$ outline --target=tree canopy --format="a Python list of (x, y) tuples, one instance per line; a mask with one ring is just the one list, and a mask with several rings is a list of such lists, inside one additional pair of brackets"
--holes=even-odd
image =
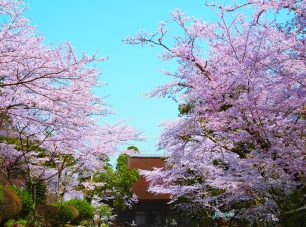
[[(142, 32), (126, 39), (127, 44), (157, 46), (164, 50), (160, 57), (164, 61), (176, 61), (178, 66), (176, 72), (164, 72), (166, 76), (174, 78), (172, 82), (158, 87), (150, 95), (157, 97), (169, 97), (177, 101), (179, 105), (180, 115), (178, 119), (165, 123), (159, 146), (168, 155), (167, 168), (143, 172), (151, 182), (150, 190), (157, 193), (169, 193), (173, 195), (173, 201), (183, 201), (176, 206), (195, 213), (200, 209), (207, 211), (211, 215), (218, 212), (233, 211), (236, 218), (245, 219), (251, 222), (279, 222), (281, 209), (278, 203), (278, 198), (283, 198), (305, 187), (305, 95), (305, 1), (255, 0), (248, 0), (227, 6), (207, 3), (205, 7), (209, 7), (218, 14), (219, 20), (215, 23), (209, 23), (197, 18), (188, 16), (179, 9), (173, 11), (168, 22), (162, 22), (155, 33)], [(172, 35), (169, 28), (173, 23), (180, 28), (181, 33)], [(278, 15), (286, 15), (280, 21)]]

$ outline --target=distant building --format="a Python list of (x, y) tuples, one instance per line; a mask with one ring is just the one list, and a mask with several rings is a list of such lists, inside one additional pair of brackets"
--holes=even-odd
[[(134, 184), (132, 188), (132, 192), (138, 196), (138, 202), (130, 209), (123, 211), (118, 215), (117, 220), (118, 222), (123, 223), (127, 222), (132, 224), (133, 220), (137, 225), (137, 227), (146, 227), (181, 226), (190, 226), (187, 219), (182, 217), (176, 212), (170, 209), (170, 206), (167, 204), (170, 200), (170, 194), (155, 194), (148, 192), (148, 188), (149, 184), (143, 176), (140, 176), (139, 180)], [(131, 169), (152, 170), (155, 167), (164, 167), (164, 161), (161, 156), (147, 155), (130, 155), (128, 162), (128, 167)]]

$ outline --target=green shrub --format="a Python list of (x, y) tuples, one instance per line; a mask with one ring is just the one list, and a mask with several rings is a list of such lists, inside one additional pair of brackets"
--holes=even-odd
[(19, 197), (21, 201), (21, 211), (19, 215), (19, 217), (24, 218), (26, 218), (32, 210), (33, 208), (33, 203), (31, 194), (27, 191), (27, 190), (15, 187), (11, 187), (13, 191), (15, 191)]
[(59, 209), (60, 213), (59, 215), (59, 219), (60, 223), (66, 223), (72, 221), (73, 217), (73, 212), (69, 205), (61, 204), (56, 204), (56, 205)]
[(76, 220), (79, 216), (79, 212), (74, 206), (68, 205), (67, 205), (70, 209), (72, 213), (72, 217), (71, 221), (72, 221)]
[(94, 213), (93, 212), (93, 208), (89, 203), (84, 200), (76, 199), (72, 199), (70, 200), (69, 200), (64, 203), (65, 205), (69, 205), (74, 207), (78, 210), (79, 214), (79, 216), (72, 222), (74, 223), (78, 223), (82, 220), (92, 219)]

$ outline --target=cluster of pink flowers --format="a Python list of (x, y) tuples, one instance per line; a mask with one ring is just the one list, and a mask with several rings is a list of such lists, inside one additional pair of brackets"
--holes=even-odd
[[(186, 203), (180, 205), (186, 208), (200, 208), (214, 211), (229, 210), (236, 202), (247, 201), (252, 205), (245, 209), (235, 211), (235, 215), (251, 219), (278, 216), (278, 209), (273, 192), (279, 192), (282, 196), (302, 186), (305, 175), (305, 75), (305, 36), (306, 6), (305, 1), (257, 0), (250, 0), (242, 4), (228, 7), (214, 4), (206, 4), (220, 12), (217, 24), (209, 24), (199, 19), (189, 17), (179, 10), (172, 12), (172, 21), (183, 30), (183, 35), (176, 36), (172, 42), (164, 23), (156, 33), (143, 33), (127, 38), (126, 42), (133, 45), (152, 45), (162, 47), (165, 51), (160, 58), (165, 61), (177, 60), (178, 68), (176, 72), (166, 72), (165, 75), (173, 77), (173, 81), (156, 89), (151, 95), (172, 98), (180, 103), (181, 117), (165, 124), (165, 128), (160, 140), (160, 148), (166, 151), (167, 162), (166, 168), (143, 172), (151, 182), (150, 190), (157, 193), (172, 193), (173, 201), (184, 196)], [(286, 14), (287, 21), (282, 23), (275, 19), (268, 19), (279, 13)], [(248, 16), (240, 14), (242, 8)]]
[[(98, 82), (100, 74), (95, 68), (91, 67), (92, 63), (98, 61), (105, 61), (94, 56), (80, 55), (75, 54), (70, 44), (66, 43), (54, 48), (45, 44), (44, 40), (23, 16), (24, 7), (23, 1), (11, 0), (0, 0), (0, 14), (1, 18), (0, 27), (0, 118), (1, 138), (0, 149), (1, 159), (10, 160), (2, 162), (1, 170), (7, 175), (12, 166), (23, 166), (28, 171), (28, 175), (46, 181), (57, 177), (57, 182), (75, 180), (79, 179), (75, 175), (82, 170), (95, 171), (103, 166), (103, 157), (118, 151), (118, 145), (128, 143), (129, 140), (137, 138), (138, 133), (121, 122), (111, 125), (101, 123), (110, 112), (103, 100), (92, 92), (92, 88), (103, 85)], [(76, 162), (71, 168), (72, 159)], [(48, 168), (53, 170), (47, 172)]]

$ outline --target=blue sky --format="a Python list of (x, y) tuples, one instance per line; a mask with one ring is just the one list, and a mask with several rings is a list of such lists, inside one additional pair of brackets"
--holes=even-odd
[(171, 100), (163, 99), (147, 99), (143, 94), (166, 82), (167, 78), (159, 72), (159, 69), (175, 70), (173, 65), (162, 62), (157, 58), (162, 49), (127, 45), (122, 42), (123, 39), (142, 30), (155, 31), (160, 21), (169, 20), (169, 13), (176, 8), (180, 8), (188, 14), (208, 20), (213, 20), (213, 15), (210, 9), (205, 8), (203, 0), (159, 0), (151, 1), (129, 0), (115, 0), (111, 1), (101, 0), (24, 0), (30, 6), (25, 15), (31, 19), (31, 24), (37, 26), (38, 31), (46, 38), (46, 42), (57, 45), (65, 41), (70, 41), (77, 52), (83, 51), (88, 54), (97, 53), (99, 57), (110, 56), (109, 61), (96, 64), (103, 74), (102, 80), (109, 85), (94, 91), (99, 95), (107, 96), (106, 101), (117, 114), (109, 119), (113, 121), (123, 119), (131, 126), (143, 132), (146, 141), (134, 144), (144, 153), (152, 153), (156, 152), (157, 139), (162, 130), (159, 125), (162, 121), (176, 118), (178, 114), (178, 105)]

